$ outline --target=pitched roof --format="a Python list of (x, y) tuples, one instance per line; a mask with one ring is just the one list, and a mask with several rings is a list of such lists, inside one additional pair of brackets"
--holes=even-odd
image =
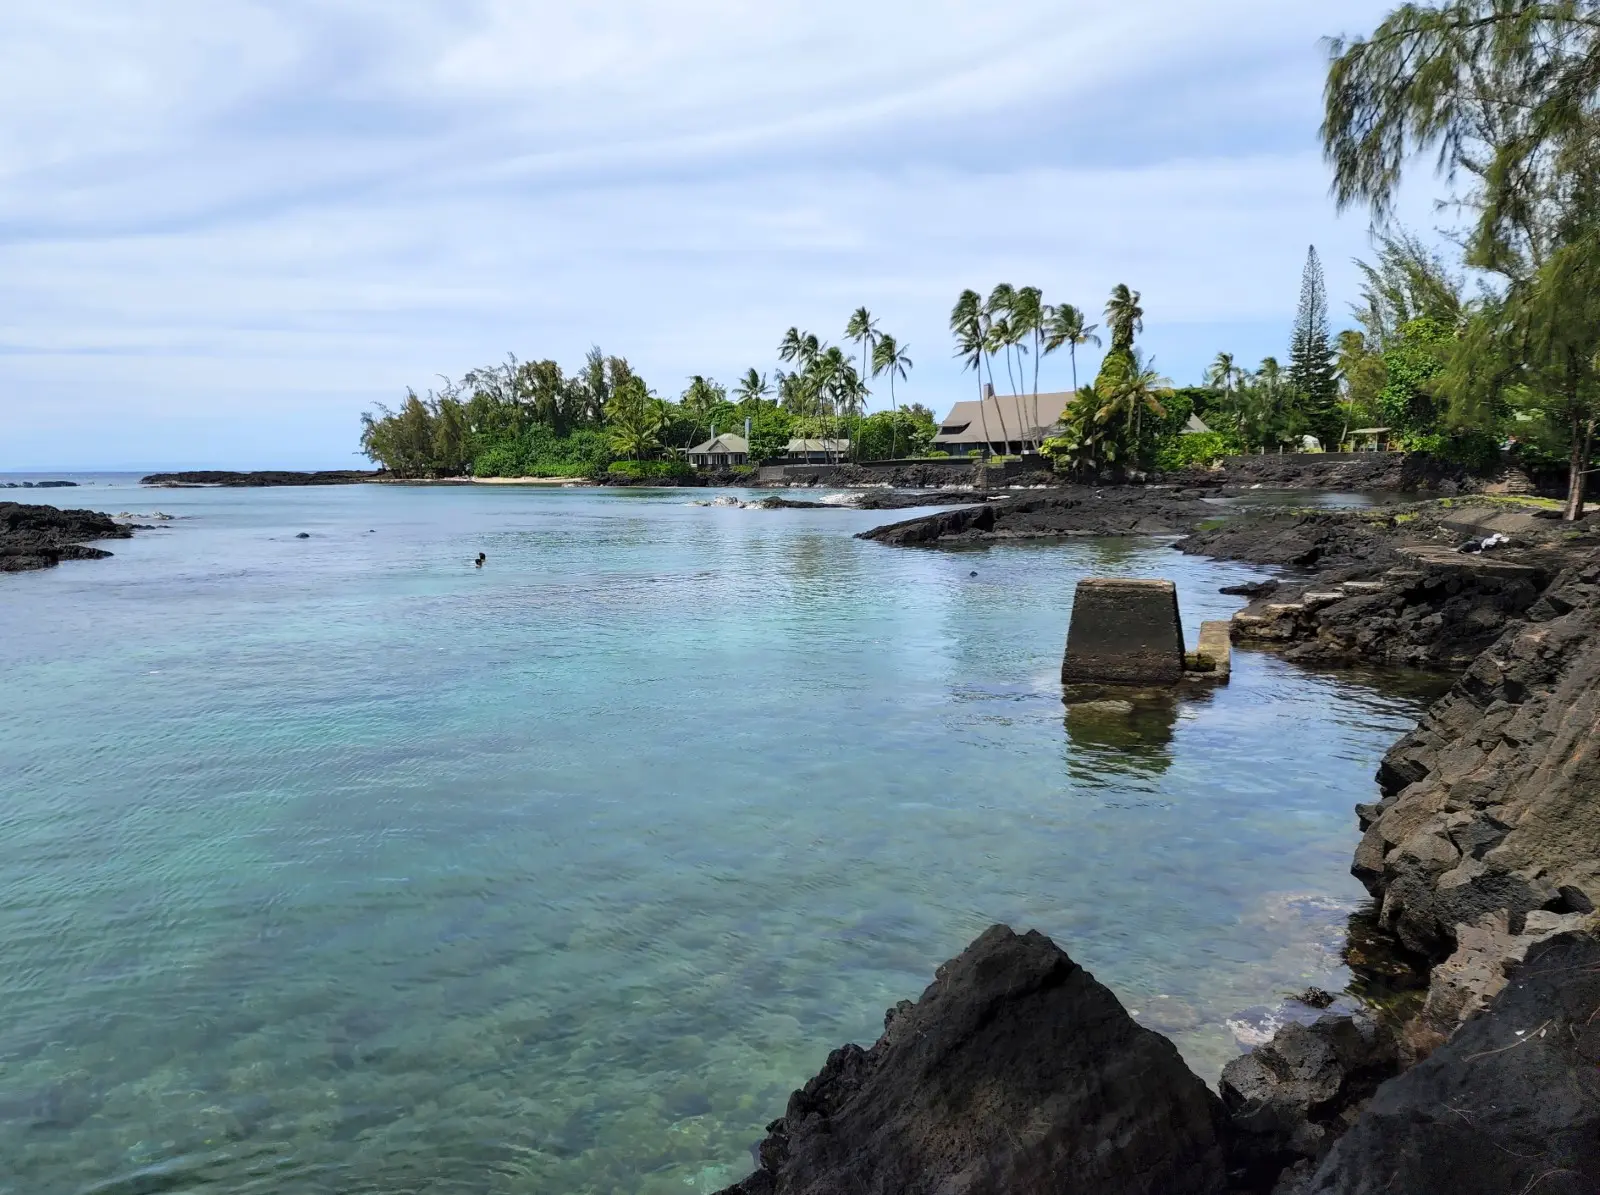
[(849, 439), (791, 439), (788, 443), (786, 451), (791, 452), (843, 452), (848, 450), (850, 443)]
[(934, 440), (935, 444), (977, 444), (1041, 438), (1062, 416), (1075, 392), (1039, 393), (1036, 398), (1031, 392), (1018, 395), (990, 395), (980, 402), (976, 400), (957, 402), (942, 423)]
[(1198, 414), (1191, 413), (1181, 434), (1208, 434), (1213, 430), (1202, 420)]
[(694, 455), (728, 453), (748, 453), (748, 442), (741, 436), (730, 433), (724, 433), (698, 446), (689, 449), (687, 454)]

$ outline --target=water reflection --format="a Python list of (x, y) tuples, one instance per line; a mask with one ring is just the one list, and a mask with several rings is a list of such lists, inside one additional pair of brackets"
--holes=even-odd
[(1101, 786), (1113, 777), (1130, 775), (1152, 777), (1163, 775), (1172, 764), (1171, 747), (1179, 710), (1179, 698), (1173, 693), (1151, 693), (1124, 697), (1103, 695), (1095, 699), (1067, 703), (1064, 722), (1070, 749), (1067, 762), (1070, 776), (1081, 783)]

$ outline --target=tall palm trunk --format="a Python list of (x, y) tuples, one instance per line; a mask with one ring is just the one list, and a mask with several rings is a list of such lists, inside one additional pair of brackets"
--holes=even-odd
[(1034, 447), (1036, 452), (1042, 442), (1038, 398), (1039, 394), (1038, 381), (1040, 361), (1040, 331), (1036, 325), (1033, 333), (1034, 339), (1034, 368), (1033, 387), (1032, 420), (1035, 437)]
[[(1009, 432), (1006, 425), (1003, 411), (996, 394), (996, 414), (1000, 421), (1005, 447), (1000, 455), (1009, 455)], [(989, 389), (993, 393), (994, 385), (992, 363), (992, 354), (986, 354), (990, 378)], [(986, 425), (985, 433), (987, 438), (988, 433)]]
[(894, 372), (891, 368), (889, 375), (891, 391), (891, 406), (893, 413), (893, 419), (891, 437), (891, 460), (898, 460), (898, 407), (895, 395)]
[(985, 438), (984, 449), (984, 455), (988, 454), (989, 450), (990, 434), (989, 426), (987, 422), (987, 412), (982, 368), (981, 363), (976, 370), (979, 395), (980, 420)]
[(1569, 488), (1563, 518), (1567, 521), (1576, 521), (1583, 516), (1585, 501), (1587, 465), (1592, 449), (1595, 422), (1592, 418), (1585, 423), (1575, 408), (1570, 415), (1571, 445), (1569, 457)]

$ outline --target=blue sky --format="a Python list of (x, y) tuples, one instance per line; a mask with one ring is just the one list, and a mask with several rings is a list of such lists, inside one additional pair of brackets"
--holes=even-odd
[[(864, 303), (909, 347), (916, 366), (900, 397), (943, 411), (972, 388), (951, 358), (945, 319), (958, 291), (1008, 281), (1097, 311), (1120, 280), (1144, 292), (1147, 349), (1176, 381), (1194, 380), (1219, 348), (1250, 362), (1285, 349), (1307, 243), (1323, 254), (1336, 322), (1355, 292), (1350, 258), (1368, 248), (1366, 214), (1335, 215), (1317, 145), (1325, 35), (1370, 30), (1389, 1), (1195, 0), (611, 0), (606, 4), (528, 0), (157, 0), (149, 4), (55, 0), (6, 6), (0, 26), (0, 468), (333, 467), (352, 464), (361, 410), (513, 352), (576, 366), (591, 343), (628, 357), (660, 393), (676, 395), (691, 372), (731, 380), (749, 366), (772, 370), (778, 337), (792, 324), (838, 339), (850, 310)], [(1044, 363), (1045, 388), (1067, 384), (1065, 356)]]

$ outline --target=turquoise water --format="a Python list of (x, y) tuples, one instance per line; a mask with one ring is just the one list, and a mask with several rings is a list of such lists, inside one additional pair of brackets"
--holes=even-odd
[(856, 542), (851, 533), (903, 514), (698, 508), (686, 492), (383, 487), (153, 491), (103, 486), (9, 497), (181, 516), (91, 561), (0, 582), (0, 1195), (141, 1195), (154, 1191), (519, 1193), (711, 1190), (750, 1169), (750, 1145), (837, 1043), (875, 1038), (886, 1006), (921, 992), (936, 966), (994, 920), (1047, 931), (1210, 1076), (1238, 1049), (1227, 1020), (1312, 982), (1339, 987), (1338, 933), (1361, 892), (1348, 873), (1356, 801), (1370, 799), (1375, 761), (1417, 713), (1420, 696), (1371, 679), (1309, 675), (1268, 656), (1244, 655), (1227, 691), (1134, 718), (1063, 717), (1057, 675), (1074, 581), (1087, 574), (1175, 577), (1189, 628), (1237, 607), (1216, 588), (1259, 573), (1177, 554), (1158, 541), (1091, 541), (941, 554)]

